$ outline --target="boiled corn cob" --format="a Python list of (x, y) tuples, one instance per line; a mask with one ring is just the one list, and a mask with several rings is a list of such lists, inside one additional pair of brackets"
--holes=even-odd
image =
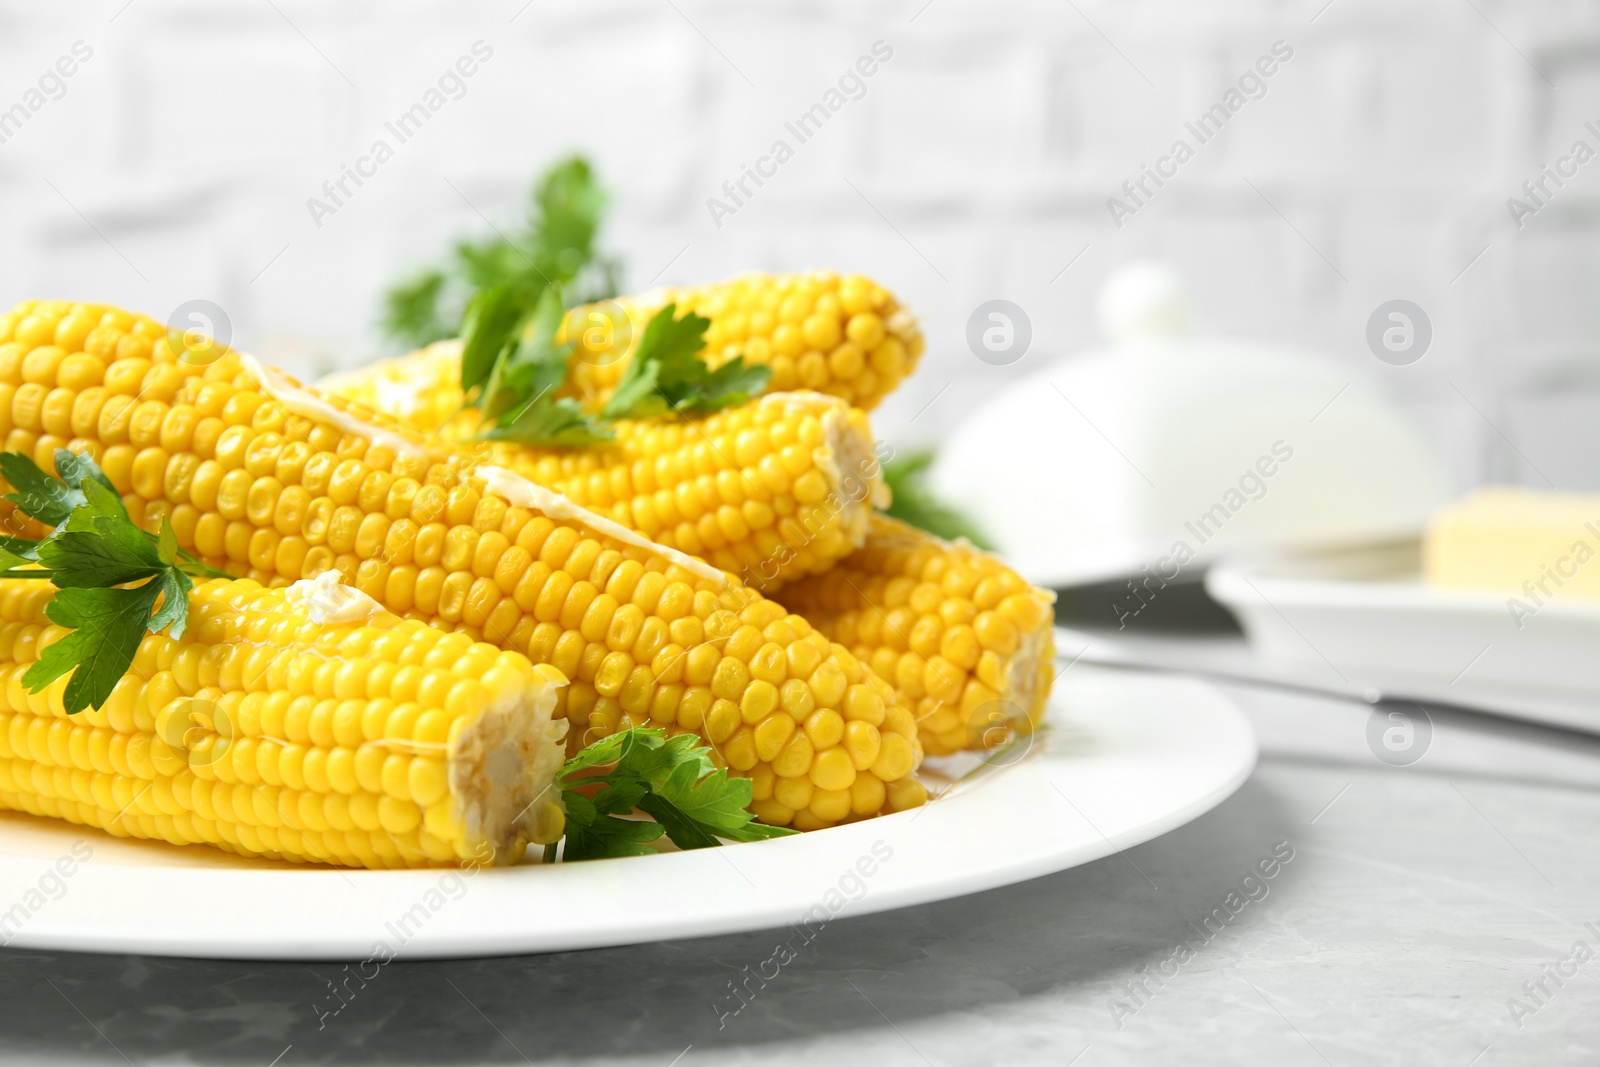
[(862, 276), (813, 271), (802, 274), (768, 275), (752, 273), (704, 286), (662, 289), (642, 296), (574, 310), (568, 318), (567, 334), (576, 344), (571, 376), (576, 396), (597, 409), (609, 398), (626, 367), (628, 351), (618, 352), (615, 306), (627, 314), (629, 341), (640, 337), (650, 316), (668, 303), (675, 303), (679, 314), (690, 310), (709, 319), (705, 358), (712, 369), (736, 357), (772, 368), (771, 391), (810, 389), (838, 396), (868, 411), (914, 369), (924, 347), (915, 319), (885, 290)]
[(650, 723), (705, 736), (730, 768), (753, 779), (758, 817), (806, 829), (921, 803), (926, 796), (913, 774), (922, 757), (914, 721), (884, 682), (797, 617), (706, 563), (650, 541), (492, 463), (492, 457), (425, 436), (337, 398), (320, 398), (238, 353), (212, 346), (203, 366), (178, 358), (158, 322), (119, 310), (34, 301), (0, 317), (0, 425), (9, 445), (48, 466), (57, 446), (92, 454), (123, 497), (131, 518), (150, 526), (169, 516), (180, 544), (211, 563), (266, 583), (313, 577), (331, 569), (391, 611), (553, 664), (573, 682), (559, 696), (555, 713), (572, 723), (568, 744), (576, 748), (627, 724)]
[(890, 683), (916, 714), (925, 752), (940, 756), (964, 749), (993, 749), (1014, 731), (1031, 729), (1042, 717), (1053, 677), (1052, 594), (1031, 586), (999, 561), (967, 545), (946, 543), (893, 519), (875, 515), (865, 546), (827, 573), (792, 584), (778, 595), (781, 601), (870, 666), (874, 673)]
[[(771, 394), (700, 420), (669, 418), (617, 421), (615, 442), (577, 449), (494, 444), (494, 461), (660, 543), (702, 558), (768, 594), (790, 579), (821, 572), (863, 543), (872, 506), (888, 504), (866, 414), (839, 399), (814, 392)], [(397, 390), (381, 366), (340, 375), (337, 395), (372, 398), (384, 413), (408, 421), (434, 392)], [(470, 434), (474, 427), (453, 419), (442, 432)], [(434, 412), (422, 411), (425, 426)]]
[(527, 844), (558, 840), (564, 820), (552, 783), (564, 757), (564, 724), (551, 716), (562, 677), (550, 667), (534, 667), (525, 657), (381, 612), (349, 622), (319, 622), (319, 597), (299, 597), (303, 589), (268, 590), (251, 581), (211, 581), (194, 588), (185, 636), (146, 635), (131, 668), (102, 708), (68, 716), (63, 705), (66, 677), (29, 695), (21, 677), (46, 648), (67, 633), (44, 616), (55, 588), (40, 580), (0, 579), (0, 806), (179, 845), (203, 842), (242, 855), (375, 868), (516, 862)]
[(624, 420), (618, 424), (615, 444), (576, 450), (505, 446), (495, 452), (506, 466), (667, 546), (698, 556), (768, 594), (792, 578), (820, 573), (863, 543), (872, 507), (889, 503), (866, 414), (838, 399), (815, 393), (781, 393), (699, 420)]
[[(596, 412), (609, 400), (650, 317), (669, 303), (709, 318), (705, 358), (712, 369), (741, 355), (746, 363), (771, 367), (770, 392), (810, 389), (836, 396), (863, 410), (870, 410), (914, 368), (924, 347), (916, 321), (888, 292), (862, 276), (818, 271), (776, 276), (748, 274), (723, 282), (690, 288), (657, 290), (644, 295), (573, 309), (560, 337), (575, 343), (566, 390)], [(440, 430), (460, 417), (463, 396), (459, 383), (460, 343), (442, 342), (402, 357), (325, 379), (318, 388), (403, 418), (421, 430)], [(477, 421), (467, 416), (468, 430)]]

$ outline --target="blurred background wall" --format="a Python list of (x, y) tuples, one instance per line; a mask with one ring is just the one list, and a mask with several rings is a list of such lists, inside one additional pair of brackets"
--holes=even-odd
[[(1600, 151), (1600, 10), (1568, 0), (1370, 0), (1077, 2), (617, 0), (437, 4), (280, 0), (114, 0), (77, 4), (0, 3), (0, 109), (12, 108), (79, 44), (72, 76), (47, 81), (43, 104), (0, 134), (0, 304), (38, 295), (117, 302), (164, 317), (187, 299), (207, 298), (227, 310), (236, 342), (305, 376), (385, 352), (376, 317), (384, 284), (438, 256), (453, 237), (520, 220), (531, 175), (558, 154), (578, 149), (594, 159), (616, 199), (606, 246), (627, 260), (626, 289), (820, 265), (869, 273), (896, 291), (924, 319), (930, 346), (923, 368), (874, 419), (897, 445), (935, 441), (973, 402), (1041, 361), (1100, 343), (1093, 297), (1116, 265), (1153, 256), (1178, 266), (1196, 290), (1199, 330), (1315, 350), (1383, 375), (1407, 400), (1445, 452), (1458, 486), (1490, 479), (1600, 487), (1599, 161), (1559, 163), (1579, 140)], [(1106, 203), (1161, 156), (1256, 63), (1280, 42), (1293, 52), (1212, 138), (1119, 227)], [(1025, 308), (1035, 333), (1027, 358), (1006, 368), (980, 363), (963, 339), (972, 308), (999, 296)], [(1410, 367), (1379, 364), (1364, 341), (1368, 315), (1395, 297), (1417, 302), (1433, 322), (1433, 347)], [(785, 129), (878, 42), (893, 54), (805, 144)], [(404, 144), (385, 130), (481, 40), (493, 53)], [(706, 202), (783, 138), (795, 153), (732, 213), (714, 219)], [(383, 137), (395, 152), (332, 213), (315, 218), (307, 203)], [(1544, 164), (1576, 175), (1533, 187)]]

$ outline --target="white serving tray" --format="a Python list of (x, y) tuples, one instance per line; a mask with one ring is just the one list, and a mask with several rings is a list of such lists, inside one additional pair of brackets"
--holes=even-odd
[(1231, 561), (1213, 568), (1206, 578), (1207, 591), (1237, 615), (1254, 649), (1263, 657), (1292, 667), (1300, 674), (1357, 694), (1370, 691), (1390, 697), (1457, 705), (1593, 732), (1600, 732), (1600, 603), (1558, 597), (1519, 618), (1507, 604), (1511, 593), (1433, 588), (1422, 584), (1417, 542), (1401, 543)]
[[(23, 912), (0, 936), (17, 947), (200, 957), (359, 961), (522, 954), (811, 924), (967, 894), (1083, 864), (1158, 836), (1202, 814), (1232, 793), (1254, 768), (1256, 741), (1242, 713), (1216, 689), (1196, 680), (1077, 667), (1061, 677), (1043, 729), (1029, 751), (1009, 750), (922, 809), (772, 841), (614, 860), (482, 870), (467, 878), (453, 871), (349, 871), (245, 861), (210, 849), (115, 839), (93, 830), (13, 813), (0, 814), (0, 900), (22, 902)], [(71, 874), (53, 873), (64, 857)]]

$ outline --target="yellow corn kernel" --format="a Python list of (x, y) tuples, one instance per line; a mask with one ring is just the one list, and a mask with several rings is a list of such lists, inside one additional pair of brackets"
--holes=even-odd
[(881, 740), (879, 755), (870, 766), (871, 772), (885, 782), (893, 782), (905, 776), (914, 762), (910, 743), (901, 735), (891, 734)]
[(805, 722), (806, 735), (816, 749), (830, 748), (838, 744), (844, 736), (845, 726), (844, 720), (837, 712), (827, 709), (814, 712)]
[(794, 810), (800, 810), (809, 806), (814, 789), (811, 779), (803, 777), (780, 777), (775, 779), (773, 799), (784, 806)]
[(854, 782), (856, 770), (849, 752), (842, 748), (836, 747), (816, 754), (810, 770), (811, 781), (820, 789), (831, 790), (846, 790)]
[(761, 822), (771, 825), (784, 826), (789, 825), (795, 814), (794, 810), (787, 807), (773, 799), (755, 800), (751, 806), (751, 810)]
[(870, 723), (859, 721), (851, 721), (846, 727), (844, 748), (848, 752), (856, 770), (866, 770), (874, 764), (881, 750), (882, 738), (876, 727)]
[(854, 814), (860, 816), (868, 816), (878, 813), (883, 807), (887, 798), (887, 791), (881, 779), (869, 772), (859, 773), (851, 787), (851, 809)]
[(770, 715), (756, 726), (754, 733), (754, 740), (758, 759), (770, 764), (788, 742), (796, 728), (794, 720), (782, 712)]
[(809, 813), (822, 826), (842, 821), (850, 814), (852, 796), (848, 788), (832, 789), (817, 788), (814, 792), (808, 809)]
[(888, 785), (888, 807), (894, 811), (904, 811), (919, 807), (927, 802), (928, 798), (926, 789), (921, 782), (914, 777), (908, 777)]

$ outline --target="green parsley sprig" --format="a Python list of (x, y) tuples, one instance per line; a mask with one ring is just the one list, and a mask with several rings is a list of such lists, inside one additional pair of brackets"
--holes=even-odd
[(711, 371), (701, 357), (710, 320), (691, 311), (677, 318), (675, 304), (668, 304), (651, 318), (615, 392), (600, 414), (607, 419), (654, 417), (671, 413), (704, 414), (742, 403), (763, 391), (771, 377), (770, 367), (745, 364), (741, 355)]
[[(719, 846), (723, 840), (741, 842), (770, 839), (795, 833), (790, 829), (756, 823), (747, 809), (752, 800), (752, 782), (713, 765), (708, 749), (690, 733), (668, 738), (659, 728), (633, 727), (593, 742), (567, 761), (557, 779), (567, 812), (563, 860), (583, 860), (650, 854), (663, 834), (681, 849)], [(625, 817), (637, 812), (650, 816), (651, 822)], [(547, 846), (546, 860), (554, 859), (556, 846)]]
[(48, 579), (60, 590), (45, 611), (50, 620), (74, 631), (45, 650), (22, 678), (29, 692), (39, 692), (63, 675), (72, 672), (63, 698), (69, 714), (102, 706), (131, 665), (144, 633), (168, 629), (173, 639), (183, 636), (193, 578), (228, 577), (178, 547), (171, 523), (164, 515), (158, 533), (149, 533), (133, 523), (113, 485), (91, 458), (58, 448), (54, 455), (58, 478), (49, 477), (27, 454), (0, 452), (0, 473), (16, 490), (5, 497), (27, 515), (55, 529), (39, 542), (16, 538), (0, 538), (0, 578)]
[(519, 443), (568, 446), (598, 443), (615, 437), (609, 426), (583, 411), (575, 399), (554, 397), (554, 393), (567, 377), (572, 344), (556, 342), (566, 310), (556, 290), (546, 289), (525, 326), (519, 331), (517, 343), (503, 347), (490, 369), (478, 404), (484, 423), (477, 436), (484, 439)]
[[(567, 378), (573, 344), (556, 342), (565, 310), (555, 290), (546, 289), (532, 315), (516, 329), (516, 344), (506, 344), (494, 357), (477, 400), (484, 421), (478, 435), (482, 439), (548, 446), (588, 445), (614, 439), (613, 421), (624, 418), (651, 418), (669, 414), (702, 415), (744, 402), (763, 391), (771, 377), (770, 367), (746, 365), (740, 356), (711, 371), (702, 358), (709, 320), (690, 311), (679, 317), (671, 303), (652, 316), (613, 396), (597, 416), (585, 412), (575, 399), (553, 395)], [(502, 305), (486, 301), (481, 310), (484, 315), (501, 315)], [(467, 362), (480, 357), (463, 348), (463, 381), (468, 377)]]
[(566, 309), (614, 297), (622, 271), (619, 262), (596, 251), (596, 241), (606, 213), (607, 197), (588, 161), (576, 155), (551, 166), (535, 183), (528, 221), (520, 233), (458, 244), (448, 264), (422, 272), (388, 290), (383, 325), (391, 337), (413, 347), (458, 335), (462, 341), (460, 382), (467, 404), (481, 411), (480, 439), (546, 446), (582, 446), (613, 440), (612, 420), (670, 414), (706, 414), (759, 395), (771, 378), (768, 368), (748, 366), (739, 357), (711, 372), (701, 358), (708, 320), (693, 314), (677, 318), (669, 306), (650, 320), (618, 391), (599, 416), (585, 411), (574, 399), (556, 396), (568, 372), (572, 345), (555, 343)]
[(457, 249), (473, 291), (465, 305), (459, 329), (462, 340), (461, 387), (470, 399), (486, 384), (493, 370), (508, 350), (516, 348), (548, 292), (583, 302), (614, 296), (619, 270), (614, 262), (598, 257), (593, 244), (604, 216), (606, 197), (588, 162), (576, 156), (546, 171), (535, 187), (534, 204), (525, 238), (519, 241), (501, 239), (482, 246), (462, 245)]
[(607, 198), (592, 167), (582, 156), (561, 159), (539, 176), (533, 187), (528, 217), (521, 229), (507, 234), (497, 229), (492, 237), (458, 242), (446, 263), (420, 272), (388, 289), (384, 299), (383, 328), (400, 345), (415, 348), (450, 337), (469, 335), (462, 327), (462, 314), (480, 293), (501, 288), (523, 295), (523, 306), (531, 309), (545, 285), (556, 285), (580, 303), (607, 299), (617, 294), (621, 271), (620, 262), (596, 251), (596, 238), (605, 218)]

